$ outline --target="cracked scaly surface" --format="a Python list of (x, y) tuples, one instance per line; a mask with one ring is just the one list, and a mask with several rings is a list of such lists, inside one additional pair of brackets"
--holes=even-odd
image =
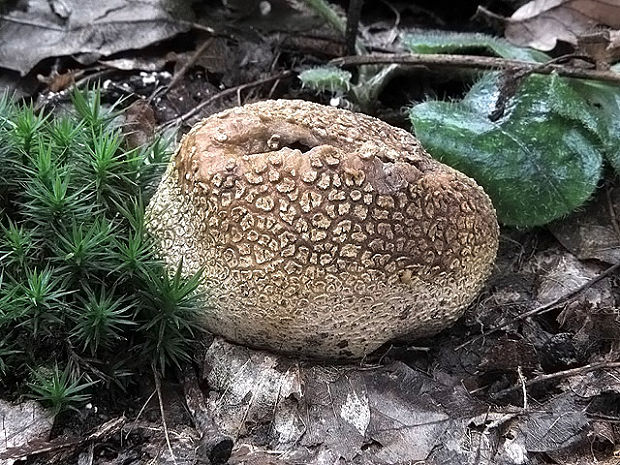
[(497, 251), (498, 227), (494, 209), (487, 195), (472, 179), (430, 158), (411, 134), (368, 116), (303, 101), (281, 100), (260, 102), (228, 110), (201, 121), (184, 138), (148, 209), (148, 229), (158, 240), (162, 257), (173, 267), (183, 257), (186, 273), (204, 267), (203, 289), (207, 295), (203, 322), (210, 331), (242, 344), (308, 356), (328, 358), (362, 357), (392, 338), (430, 336), (454, 322), (476, 295), (490, 271)]

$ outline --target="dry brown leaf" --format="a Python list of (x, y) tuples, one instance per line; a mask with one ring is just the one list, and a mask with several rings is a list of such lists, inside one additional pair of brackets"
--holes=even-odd
[(125, 113), (125, 123), (123, 130), (126, 137), (126, 142), (128, 149), (132, 149), (146, 145), (152, 142), (154, 138), (155, 127), (156, 123), (154, 110), (148, 102), (144, 100), (138, 100), (128, 107)]
[(620, 55), (620, 31), (610, 31), (606, 30), (597, 32), (593, 34), (586, 34), (582, 35), (577, 38), (577, 54), (590, 57), (596, 65), (596, 69), (604, 70), (608, 70), (611, 64), (617, 60)]
[(598, 260), (610, 264), (620, 263), (620, 186), (612, 185), (605, 189), (601, 189), (597, 193), (584, 208), (574, 212), (566, 218), (549, 223), (548, 228), (555, 237), (563, 246), (580, 260)]
[(70, 70), (63, 73), (59, 73), (53, 69), (49, 76), (44, 76), (40, 74), (36, 75), (39, 82), (46, 84), (51, 92), (59, 92), (66, 89), (70, 86), (75, 83), (76, 78), (82, 75), (85, 72), (82, 70)]
[(598, 25), (605, 25), (620, 30), (620, 0), (533, 0), (519, 8), (506, 22), (505, 35), (508, 40), (517, 45), (530, 47), (546, 51), (553, 49), (558, 39), (573, 44), (577, 44), (577, 37), (586, 31), (590, 31)]

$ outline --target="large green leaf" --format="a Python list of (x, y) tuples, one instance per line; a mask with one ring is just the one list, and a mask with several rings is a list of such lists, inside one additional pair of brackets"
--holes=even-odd
[(462, 102), (427, 102), (415, 106), (409, 111), (416, 135), (431, 155), (476, 179), (490, 196), (497, 210), (500, 221), (505, 224), (524, 227), (544, 224), (568, 213), (585, 202), (594, 190), (600, 177), (603, 145), (597, 131), (600, 126), (600, 116), (595, 108), (577, 93), (566, 80), (556, 76), (530, 76), (523, 82), (514, 98), (510, 99), (503, 116), (498, 121), (491, 121), (488, 115), (494, 110), (499, 93), (497, 75), (489, 73), (473, 86)]

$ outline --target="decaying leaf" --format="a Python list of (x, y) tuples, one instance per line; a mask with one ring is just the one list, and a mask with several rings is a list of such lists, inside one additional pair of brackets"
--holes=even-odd
[(231, 344), (216, 337), (204, 356), (202, 379), (210, 389), (205, 405), (221, 432), (235, 438), (229, 463), (239, 465), (257, 464), (286, 465), (297, 463), (312, 465), (332, 463), (347, 464), (400, 465), (405, 463), (487, 465), (536, 463), (537, 452), (556, 452), (588, 442), (587, 435), (592, 433), (585, 411), (597, 398), (583, 399), (569, 390), (534, 402), (525, 410), (487, 405), (466, 391), (461, 377), (438, 371), (428, 374), (397, 361), (381, 366), (347, 366), (296, 360)]
[(63, 73), (59, 73), (54, 70), (49, 76), (37, 75), (37, 78), (39, 82), (46, 84), (51, 92), (58, 92), (63, 90), (67, 88), (75, 82), (76, 78), (83, 74), (83, 70), (70, 70)]
[(527, 341), (521, 338), (517, 338), (501, 337), (491, 345), (487, 346), (480, 362), (479, 369), (486, 372), (503, 371), (515, 373), (520, 366), (527, 374), (533, 372), (539, 368), (538, 355), (533, 345)]
[(488, 407), (470, 396), (457, 378), (446, 377), (436, 380), (399, 362), (380, 367), (335, 366), (330, 364), (301, 363), (293, 359), (240, 347), (217, 338), (206, 352), (203, 377), (211, 390), (207, 404), (221, 431), (237, 438), (230, 463), (263, 463), (256, 457), (274, 449), (280, 452), (271, 464), (298, 463), (312, 464), (337, 463), (400, 464), (424, 460), (433, 452), (446, 448), (444, 441), (453, 441), (452, 448), (443, 453), (451, 456), (466, 446), (468, 425), (492, 420), (495, 429), (513, 415), (487, 411)]
[(18, 71), (24, 76), (38, 63), (46, 58), (72, 55), (89, 54), (90, 61), (122, 51), (132, 49), (138, 49), (188, 30), (189, 26), (180, 19), (190, 19), (183, 17), (181, 11), (191, 11), (188, 4), (184, 10), (183, 5), (190, 2), (167, 0), (146, 0), (139, 2), (133, 2), (126, 0), (99, 1), (93, 0), (66, 0), (62, 2), (62, 13), (55, 6), (61, 3), (42, 0), (29, 0), (27, 9), (14, 9), (2, 17), (2, 26), (0, 30), (0, 66)]
[(517, 45), (530, 47), (546, 51), (554, 48), (558, 39), (576, 45), (578, 36), (592, 29), (598, 25), (606, 25), (616, 29), (620, 29), (620, 3), (615, 0), (533, 0), (516, 10), (512, 16), (506, 19), (505, 28), (505, 35), (508, 40)]
[[(559, 248), (550, 248), (543, 252), (537, 253), (527, 264), (524, 269), (532, 273), (536, 280), (536, 288), (534, 297), (539, 304), (544, 305), (563, 297), (585, 285), (602, 272), (606, 267), (596, 262), (580, 261), (574, 255)], [(576, 304), (599, 305), (607, 305), (613, 302), (613, 294), (608, 281), (603, 280), (585, 289), (571, 302)]]
[(0, 464), (8, 463), (1, 457), (8, 449), (19, 448), (24, 446), (34, 440), (47, 439), (52, 428), (53, 420), (51, 414), (44, 409), (36, 401), (29, 401), (19, 404), (14, 404), (0, 400)]
[(569, 393), (564, 393), (552, 399), (523, 419), (521, 429), (526, 437), (525, 442), (527, 450), (531, 452), (547, 452), (565, 448), (577, 442), (582, 437), (587, 421), (584, 404), (577, 401), (575, 396)]
[(143, 100), (138, 100), (129, 106), (125, 112), (125, 124), (122, 129), (125, 135), (127, 147), (133, 149), (152, 143), (155, 136), (155, 126), (156, 124), (154, 111), (150, 104)]
[(608, 70), (611, 64), (620, 59), (620, 31), (616, 30), (613, 31), (605, 30), (590, 34), (584, 34), (577, 37), (577, 54), (589, 57), (594, 62), (596, 69), (603, 70)]
[(585, 208), (574, 213), (567, 217), (549, 224), (549, 228), (559, 242), (581, 260), (596, 259), (611, 264), (620, 263), (620, 187), (609, 186), (599, 192)]

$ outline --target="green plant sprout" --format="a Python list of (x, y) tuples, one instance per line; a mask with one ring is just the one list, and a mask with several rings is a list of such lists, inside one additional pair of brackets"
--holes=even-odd
[(199, 274), (185, 277), (180, 266), (172, 277), (154, 253), (151, 240), (144, 229), (144, 207), (157, 185), (171, 154), (165, 141), (159, 139), (150, 146), (125, 150), (117, 103), (108, 108), (102, 104), (100, 92), (94, 88), (72, 94), (73, 111), (61, 116), (35, 111), (32, 105), (15, 103), (6, 95), (0, 97), (0, 363), (0, 391), (9, 397), (31, 395), (50, 406), (54, 414), (79, 406), (88, 398), (88, 392), (96, 382), (100, 388), (126, 384), (131, 378), (156, 366), (160, 373), (191, 358), (192, 338), (200, 331), (196, 318), (202, 297), (197, 293)]
[(56, 416), (63, 411), (69, 409), (77, 409), (76, 406), (86, 401), (90, 398), (89, 394), (83, 392), (94, 384), (94, 382), (81, 382), (82, 378), (72, 379), (70, 372), (67, 368), (60, 372), (58, 365), (54, 365), (53, 370), (45, 370), (33, 371), (34, 381), (30, 385), (32, 392), (32, 397), (50, 407), (52, 415)]

